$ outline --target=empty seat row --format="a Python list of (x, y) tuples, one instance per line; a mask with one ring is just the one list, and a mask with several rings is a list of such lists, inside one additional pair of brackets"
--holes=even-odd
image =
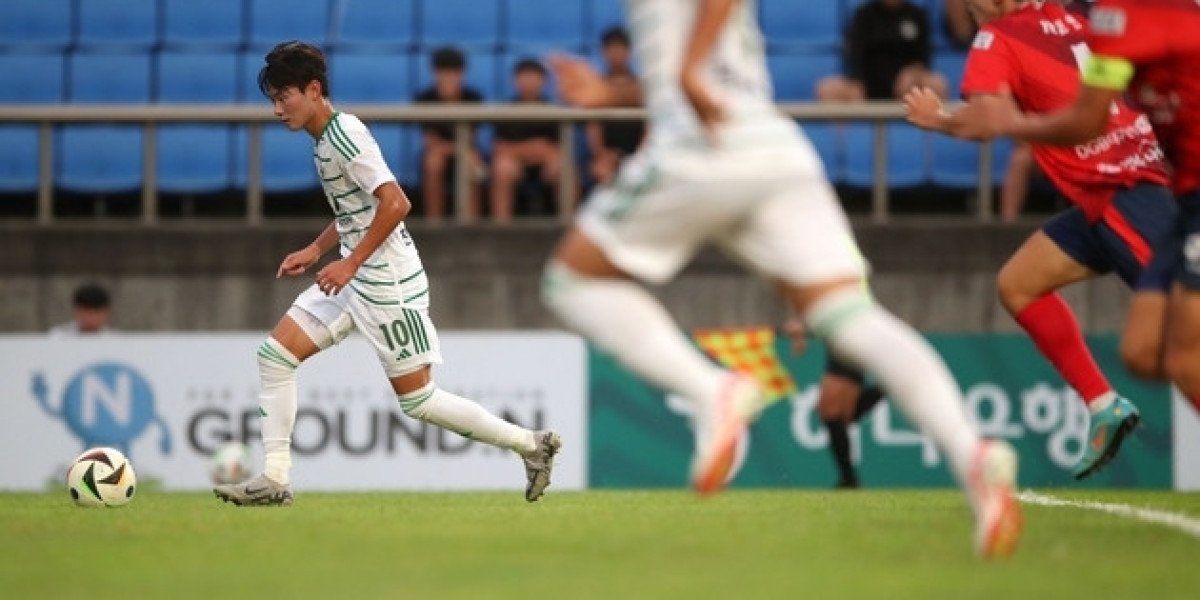
[[(568, 48), (593, 47), (602, 30), (622, 22), (621, 0), (5, 0), (0, 3), (0, 46), (101, 46), (133, 48), (198, 46), (211, 47), (266, 47), (285, 39), (304, 39), (325, 45), (366, 46), (457, 45), (471, 47), (511, 44), (553, 44)], [(760, 15), (767, 38), (773, 44), (835, 46), (854, 9), (866, 0), (760, 0)], [(928, 7), (936, 22), (942, 0), (914, 0)]]
[[(6, 73), (7, 85), (0, 87), (0, 102), (251, 102), (260, 100), (256, 78), (264, 59), (260, 51), (163, 51), (153, 52), (75, 52), (71, 53), (13, 52), (0, 54), (0, 72)], [(350, 102), (404, 102), (433, 82), (427, 54), (382, 50), (342, 51), (330, 52), (330, 82), (333, 98)], [(770, 53), (767, 62), (774, 80), (776, 100), (784, 101), (812, 100), (817, 80), (841, 70), (840, 56), (834, 51), (810, 50), (786, 53)], [(522, 58), (544, 56), (549, 48), (529, 48), (517, 51), (467, 53), (466, 84), (477, 89), (488, 100), (503, 101), (513, 96), (511, 69)], [(966, 56), (955, 52), (936, 53), (933, 67), (946, 75), (956, 91)]]

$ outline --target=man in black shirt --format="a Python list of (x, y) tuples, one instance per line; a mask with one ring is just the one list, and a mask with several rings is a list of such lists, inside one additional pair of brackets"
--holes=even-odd
[(929, 69), (932, 48), (929, 16), (924, 9), (906, 0), (871, 0), (857, 10), (845, 37), (846, 75), (826, 77), (818, 83), (817, 96), (819, 100), (830, 101), (888, 100), (901, 98), (913, 87), (928, 87), (944, 98), (949, 87), (945, 78)]
[[(599, 185), (607, 184), (612, 180), (622, 159), (636, 151), (644, 135), (644, 123), (628, 123), (606, 122), (602, 123), (589, 123), (586, 130), (588, 146), (592, 158), (590, 166), (591, 175)], [(629, 35), (622, 27), (613, 27), (602, 34), (602, 53), (606, 67), (605, 79), (615, 85), (627, 87), (640, 97), (640, 85), (630, 66), (631, 47)]]
[[(495, 125), (495, 140), (493, 148), (491, 197), (492, 217), (498, 223), (510, 222), (513, 215), (518, 184), (528, 175), (536, 174), (553, 190), (556, 186), (561, 166), (558, 124), (550, 122), (502, 122)], [(547, 71), (541, 63), (530, 57), (516, 63), (513, 74), (516, 96), (512, 102), (519, 104), (548, 104), (544, 91), (547, 80)]]
[[(423, 125), (422, 186), (422, 197), (425, 210), (425, 217), (431, 221), (439, 221), (444, 217), (446, 208), (446, 187), (454, 168), (454, 129), (452, 123)], [(434, 74), (434, 84), (417, 95), (415, 99), (416, 103), (453, 103), (457, 102), (482, 103), (482, 96), (478, 91), (463, 85), (463, 78), (466, 67), (465, 57), (458, 49), (446, 47), (436, 50), (432, 57), (432, 67)], [(477, 182), (484, 174), (484, 162), (472, 143), (470, 166), (476, 180), (470, 188), (470, 199), (468, 205), (468, 218), (473, 219), (478, 215), (480, 190)]]

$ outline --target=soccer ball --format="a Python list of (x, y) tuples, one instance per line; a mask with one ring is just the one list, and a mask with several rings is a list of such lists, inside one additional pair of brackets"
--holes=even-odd
[(210, 462), (210, 477), (215, 484), (231, 484), (240, 483), (250, 478), (252, 466), (249, 449), (243, 444), (232, 442), (224, 445), (214, 452)]
[(108, 447), (97, 447), (86, 451), (74, 460), (67, 473), (67, 483), (71, 497), (78, 506), (93, 507), (107, 506), (112, 507), (125, 505), (134, 497), (136, 485), (136, 477), (132, 466), (126, 457), (118, 450)]

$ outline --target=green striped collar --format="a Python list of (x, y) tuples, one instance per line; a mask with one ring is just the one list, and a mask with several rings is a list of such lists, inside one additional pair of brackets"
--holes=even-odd
[(340, 111), (334, 111), (329, 119), (323, 128), (314, 145), (320, 144), (321, 139), (322, 141), (328, 133), (330, 128), (341, 114)]

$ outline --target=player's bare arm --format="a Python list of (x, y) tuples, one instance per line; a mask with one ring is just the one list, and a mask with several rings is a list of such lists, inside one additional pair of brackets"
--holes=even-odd
[(318, 236), (313, 242), (300, 250), (290, 253), (283, 259), (277, 272), (276, 278), (284, 276), (297, 276), (302, 274), (311, 267), (325, 254), (337, 247), (339, 238), (335, 223), (331, 222)]
[(395, 182), (388, 182), (379, 186), (373, 194), (379, 201), (373, 218), (365, 235), (349, 256), (333, 262), (321, 269), (316, 278), (318, 286), (325, 294), (332, 295), (338, 293), (349, 283), (363, 263), (371, 256), (405, 218), (411, 208), (411, 204), (403, 192)]
[[(930, 130), (961, 139), (981, 141), (991, 139), (999, 135), (989, 127), (981, 127), (969, 119), (973, 111), (986, 110), (994, 110), (989, 106), (980, 109), (982, 105), (1004, 104), (1009, 101), (1004, 97), (991, 94), (972, 94), (960, 109), (951, 110), (946, 108), (937, 93), (926, 87), (911, 89), (903, 98), (909, 122), (923, 129)], [(998, 110), (1007, 110), (1006, 106)]]
[(730, 16), (740, 0), (701, 0), (696, 22), (686, 47), (680, 74), (680, 86), (696, 114), (702, 125), (709, 128), (722, 119), (722, 108), (706, 87), (702, 75), (702, 66), (710, 54), (719, 36)]
[(1109, 120), (1111, 105), (1120, 99), (1122, 92), (1084, 85), (1072, 106), (1062, 111), (1043, 115), (1018, 115), (1013, 118), (1002, 121), (1003, 133), (1033, 143), (1062, 146), (1082, 143), (1102, 135)]
[(558, 81), (559, 94), (569, 104), (584, 108), (635, 107), (641, 105), (641, 93), (639, 84), (616, 84), (603, 78), (588, 62), (577, 57), (560, 54), (550, 56), (547, 60)]

